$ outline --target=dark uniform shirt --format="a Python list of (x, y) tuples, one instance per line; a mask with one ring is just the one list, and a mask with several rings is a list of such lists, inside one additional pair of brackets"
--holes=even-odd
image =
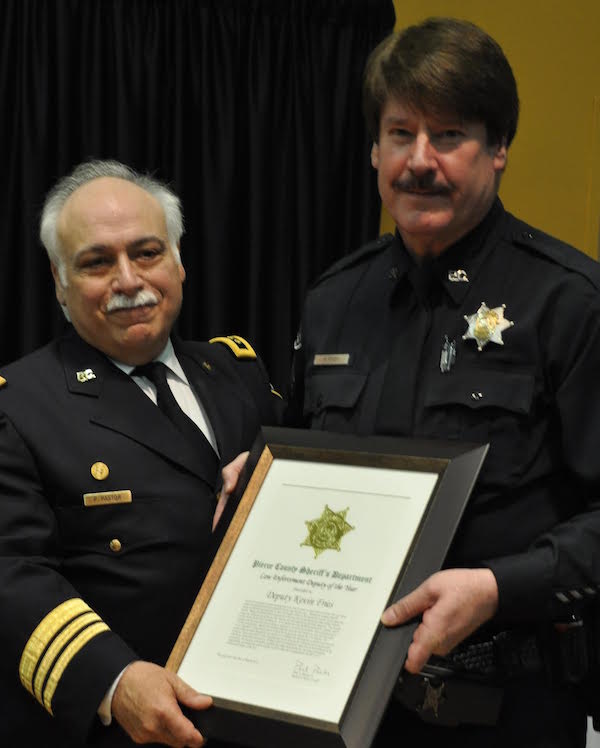
[[(595, 596), (600, 576), (600, 461), (597, 456), (600, 443), (600, 305), (598, 265), (574, 249), (512, 217), (498, 201), (478, 228), (438, 257), (416, 262), (398, 237), (387, 236), (344, 259), (322, 276), (308, 295), (302, 321), (301, 345), (296, 352), (289, 422), (332, 431), (453, 439), (490, 443), (490, 449), (447, 562), (447, 566), (490, 566), (500, 587), (497, 622), (521, 622), (568, 618), (580, 602)], [(503, 308), (504, 317), (514, 323), (479, 349), (476, 339), (463, 338), (469, 325), (465, 317), (476, 313), (484, 301), (489, 309)], [(319, 365), (318, 354), (349, 354), (347, 364)], [(449, 369), (440, 365), (443, 349), (447, 352), (455, 345), (455, 359)]]
[[(215, 506), (215, 468), (125, 373), (72, 332), (4, 369), (0, 392), (0, 743), (5, 748), (80, 748), (85, 745), (133, 746), (116, 722), (106, 729), (95, 715), (103, 696), (120, 671), (136, 658), (165, 664), (194, 601), (214, 549), (212, 523)], [(175, 341), (175, 352), (193, 390), (201, 398), (215, 435), (223, 466), (252, 444), (260, 425), (277, 422), (279, 399), (273, 396), (262, 364), (240, 338), (219, 338), (215, 344)]]

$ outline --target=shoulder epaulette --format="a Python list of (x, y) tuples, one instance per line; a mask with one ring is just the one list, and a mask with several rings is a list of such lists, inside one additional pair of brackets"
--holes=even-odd
[(510, 228), (512, 241), (548, 258), (552, 261), (587, 278), (596, 288), (600, 291), (600, 264), (589, 256), (572, 246), (538, 229), (534, 228), (512, 216)]
[(215, 337), (209, 340), (209, 343), (220, 343), (229, 348), (236, 358), (253, 360), (257, 358), (256, 353), (248, 341), (241, 337), (236, 335), (229, 335), (231, 336), (219, 337)]
[(390, 232), (382, 235), (377, 239), (363, 246), (357, 250), (345, 256), (336, 262), (325, 271), (312, 285), (314, 286), (342, 270), (349, 268), (359, 263), (368, 256), (382, 251), (390, 245), (394, 237)]
[(4, 387), (6, 385), (7, 381), (4, 377), (0, 376), (0, 388)]

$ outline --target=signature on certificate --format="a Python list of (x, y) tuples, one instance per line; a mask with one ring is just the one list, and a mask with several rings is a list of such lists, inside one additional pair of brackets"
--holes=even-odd
[(325, 678), (330, 677), (330, 672), (326, 669), (317, 664), (311, 663), (312, 664), (307, 663), (302, 660), (297, 659), (294, 664), (291, 676), (296, 679), (304, 680), (314, 682), (318, 682)]

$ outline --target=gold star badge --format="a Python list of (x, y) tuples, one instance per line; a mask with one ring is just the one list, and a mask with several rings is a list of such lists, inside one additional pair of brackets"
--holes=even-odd
[(504, 344), (502, 337), (502, 332), (508, 328), (513, 326), (514, 322), (509, 320), (504, 317), (505, 304), (495, 308), (489, 308), (483, 301), (478, 309), (473, 315), (463, 315), (468, 324), (467, 332), (462, 336), (463, 340), (472, 339), (476, 341), (478, 350), (481, 351), (488, 342), (493, 342), (500, 345)]
[(336, 512), (332, 511), (326, 504), (322, 514), (318, 519), (305, 522), (308, 529), (308, 536), (300, 546), (309, 546), (313, 548), (316, 558), (324, 551), (328, 549), (341, 551), (340, 543), (343, 536), (355, 528), (348, 523), (345, 518), (349, 508)]

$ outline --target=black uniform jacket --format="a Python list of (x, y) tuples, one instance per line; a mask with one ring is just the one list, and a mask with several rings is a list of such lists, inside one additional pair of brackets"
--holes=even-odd
[[(104, 694), (121, 669), (134, 658), (164, 664), (196, 596), (207, 566), (215, 499), (215, 483), (183, 437), (133, 381), (104, 356), (72, 333), (4, 369), (0, 400), (0, 744), (11, 748), (83, 745), (92, 726), (104, 745), (120, 745), (120, 727), (101, 727), (95, 713)], [(189, 381), (202, 400), (215, 433), (222, 466), (251, 445), (260, 425), (275, 423), (277, 404), (259, 359), (238, 359), (225, 345), (174, 341), (175, 351)], [(105, 494), (86, 499), (85, 494)]]
[[(447, 561), (447, 566), (490, 566), (499, 584), (498, 624), (566, 619), (584, 601), (596, 595), (600, 577), (600, 275), (598, 264), (570, 247), (512, 217), (498, 201), (479, 227), (436, 259), (417, 264), (398, 238), (388, 235), (344, 259), (323, 275), (308, 294), (296, 349), (289, 422), (332, 431), (490, 442), (490, 450)], [(514, 323), (478, 350), (477, 340), (465, 336), (469, 317), (484, 303)], [(455, 361), (442, 372), (441, 356), (455, 345)], [(349, 354), (325, 358), (318, 354)]]

